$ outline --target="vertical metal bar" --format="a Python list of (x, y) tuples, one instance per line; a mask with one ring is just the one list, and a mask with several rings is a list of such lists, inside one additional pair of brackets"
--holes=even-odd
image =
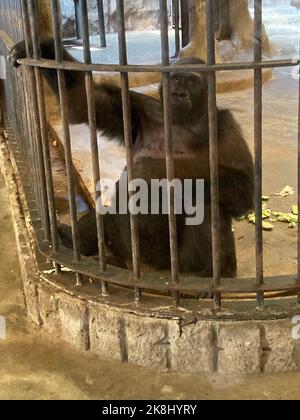
[[(66, 87), (65, 74), (63, 70), (57, 70), (61, 114), (63, 129), (64, 150), (65, 152), (66, 168), (68, 183), (68, 188), (70, 211), (72, 234), (74, 254), (74, 258), (76, 262), (81, 261), (80, 243), (79, 236), (77, 218), (76, 195), (73, 168), (73, 163), (70, 132), (69, 124), (68, 101), (68, 96)], [(60, 5), (58, 0), (51, 0), (52, 13), (53, 19), (53, 26), (56, 62), (62, 63), (64, 59), (63, 55)], [(82, 284), (82, 275), (76, 272), (76, 283), (78, 286)]]
[[(44, 90), (42, 72), (40, 68), (36, 67), (34, 69), (36, 82), (38, 107), (39, 109), (39, 116), (43, 153), (45, 172), (48, 206), (49, 212), (52, 246), (54, 253), (59, 252), (59, 245), (57, 228), (57, 224), (55, 203), (51, 159), (49, 146), (48, 129), (48, 125), (47, 121)], [(35, 61), (41, 58), (39, 42), (39, 38), (37, 20), (38, 19), (35, 1), (31, 0), (29, 4), (30, 19), (32, 38), (34, 57)], [(60, 273), (60, 266), (56, 264), (56, 271)]]
[[(34, 124), (32, 124), (32, 101), (31, 97), (33, 96), (30, 87), (34, 80), (33, 69), (29, 69), (28, 67), (23, 68), (25, 102), (27, 122), (27, 133), (26, 131), (28, 145), (27, 148), (27, 154), (29, 154), (28, 167), (29, 172), (31, 177), (30, 181), (32, 186), (35, 199), (36, 206), (38, 207), (37, 198), (37, 193), (38, 189), (37, 182), (36, 161), (37, 153), (35, 153), (35, 140)], [(23, 40), (25, 37), (26, 51), (26, 55), (32, 57), (33, 52), (32, 47), (31, 33), (28, 10), (26, 9), (27, 7), (25, 0), (22, 0), (21, 9), (21, 19), (23, 30)]]
[[(216, 82), (216, 76), (215, 71), (211, 70), (208, 74), (208, 102), (209, 124), (210, 161), (211, 200), (212, 239), (213, 276), (214, 287), (219, 287), (221, 283), (221, 261), (220, 238), (219, 198), (219, 185), (218, 150), (218, 138), (217, 115)], [(215, 29), (214, 6), (212, 0), (206, 0), (207, 39), (207, 62), (209, 66), (215, 65)], [(215, 310), (219, 310), (221, 306), (221, 295), (217, 292), (214, 297), (214, 306)]]
[[(33, 186), (34, 190), (35, 200), (37, 204), (38, 210), (40, 209), (40, 199), (39, 201), (40, 193), (40, 189), (38, 183), (37, 171), (38, 165), (37, 161), (36, 144), (35, 140), (37, 136), (37, 123), (34, 116), (32, 124), (32, 114), (33, 116), (37, 115), (37, 111), (33, 110), (37, 107), (36, 93), (34, 83), (34, 69), (27, 67), (25, 73), (28, 81), (29, 91), (27, 96), (28, 102), (28, 108), (27, 112), (28, 116), (28, 125), (30, 130), (29, 134), (31, 157), (31, 161), (32, 165), (30, 169), (33, 179)], [(26, 53), (27, 57), (32, 57), (33, 53), (29, 17), (27, 0), (22, 0), (23, 29), (25, 41), (26, 49)]]
[[(27, 119), (26, 123), (27, 127), (27, 133), (24, 133), (27, 138), (29, 145), (27, 153), (27, 160), (27, 165), (31, 178), (32, 185), (34, 189), (34, 193), (37, 193), (38, 189), (35, 175), (33, 171), (35, 167), (37, 155), (33, 155), (33, 143), (35, 133), (32, 129), (30, 133), (30, 128), (33, 128), (32, 119), (32, 112), (31, 110), (33, 101), (32, 100), (28, 103), (29, 107), (26, 106), (26, 115)], [(30, 87), (31, 86), (29, 75), (30, 72), (33, 72), (33, 70), (30, 71), (27, 67), (22, 72), (23, 84), (24, 88), (22, 88), (24, 95), (26, 99), (33, 96)], [(28, 45), (28, 38), (30, 38), (30, 32), (29, 23), (28, 21), (27, 28), (28, 29), (26, 32), (25, 24), (26, 18), (21, 19), (23, 31), (23, 39), (25, 35), (26, 43), (26, 52), (28, 56), (33, 57)], [(29, 21), (28, 13), (27, 14), (27, 20)], [(30, 89), (25, 89), (27, 85)], [(30, 114), (30, 119), (28, 118)], [(25, 80), (28, 78), (29, 80)], [(26, 82), (28, 81), (28, 85)]]
[(180, 12), (179, 1), (181, 0), (173, 0), (173, 10), (175, 29), (175, 56), (178, 57), (180, 50)]
[[(123, 110), (124, 136), (126, 150), (126, 154), (128, 177), (129, 184), (134, 178), (133, 153), (132, 125), (131, 122), (131, 110), (129, 88), (128, 73), (121, 72), (121, 79), (122, 103)], [(116, 0), (117, 8), (118, 28), (119, 50), (119, 57), (120, 65), (127, 65), (126, 31), (125, 27), (124, 0)], [(133, 267), (134, 280), (138, 280), (141, 276), (139, 243), (138, 224), (137, 216), (131, 214), (130, 216), (132, 249)], [(142, 293), (140, 289), (135, 289), (135, 298), (137, 302), (141, 301)], [(129, 197), (133, 194), (130, 190)]]
[[(263, 285), (264, 281), (263, 266), (264, 268), (263, 257), (263, 240), (262, 217), (262, 69), (254, 69), (254, 131), (255, 153), (255, 201), (256, 223), (256, 274), (257, 286)], [(262, 0), (255, 0), (254, 7), (255, 11), (254, 34), (254, 62), (257, 63), (261, 62), (262, 58)], [(264, 293), (257, 293), (257, 302), (260, 307), (264, 304)]]
[[(299, 85), (298, 94), (298, 212), (300, 208), (300, 66), (298, 63), (298, 81)], [(298, 282), (300, 286), (300, 224), (298, 220)], [(299, 290), (298, 297), (298, 304), (300, 304), (300, 292)]]
[[(100, 271), (105, 272), (107, 268), (106, 260), (104, 231), (103, 218), (97, 211), (97, 200), (101, 199), (98, 184), (100, 181), (100, 169), (97, 130), (94, 82), (92, 72), (85, 72), (85, 79), (88, 111), (90, 133), (90, 137), (92, 161), (93, 177), (95, 200), (95, 206), (98, 242), (100, 266)], [(83, 36), (84, 60), (86, 64), (90, 64), (92, 62), (91, 57), (89, 35), (87, 2), (85, 0), (81, 0), (81, 9)], [(108, 296), (108, 285), (105, 281), (101, 283), (102, 289), (102, 296)]]
[(79, 1), (81, 0), (74, 0), (75, 15), (76, 33), (77, 39), (82, 39), (82, 30), (80, 13), (80, 5)]
[(107, 46), (106, 38), (105, 23), (104, 9), (103, 0), (97, 0), (98, 13), (99, 21), (99, 29), (100, 41), (100, 45), (102, 48), (106, 48)]
[(189, 11), (189, 7), (188, 0), (180, 0), (181, 4), (181, 17), (182, 37), (182, 47), (186, 47), (189, 43), (190, 37), (190, 30)]
[[(164, 73), (162, 76), (163, 98), (164, 123), (165, 135), (166, 160), (167, 176), (168, 182), (170, 183), (174, 180), (175, 176), (173, 153), (172, 130), (171, 92), (171, 77), (169, 73)], [(172, 280), (173, 284), (179, 284), (179, 268), (178, 255), (177, 232), (177, 227), (175, 211), (175, 197), (173, 189), (169, 187), (169, 222), (170, 244), (171, 264)], [(163, 66), (170, 66), (169, 49), (169, 41), (168, 34), (169, 24), (167, 4), (167, 0), (160, 0), (161, 32), (162, 56), (162, 62)], [(175, 293), (174, 296), (176, 305), (179, 305), (180, 301), (179, 293)]]
[[(36, 139), (37, 166), (38, 172), (39, 187), (41, 198), (41, 209), (44, 233), (44, 237), (46, 241), (50, 240), (50, 223), (48, 207), (47, 187), (46, 182), (45, 168), (43, 151), (41, 127), (40, 122), (39, 110), (37, 94), (37, 89), (35, 77), (35, 70), (30, 70), (30, 84), (32, 94), (33, 108), (33, 118), (35, 127)], [(32, 15), (34, 11), (35, 4), (30, 0), (29, 7), (24, 9), (24, 13), (27, 14), (28, 23), (32, 19)], [(27, 38), (26, 46), (28, 49), (27, 53), (30, 53), (29, 48), (29, 44), (32, 45), (32, 39), (28, 32), (26, 37), (30, 36), (31, 41), (29, 43)], [(34, 55), (37, 51), (33, 51)]]

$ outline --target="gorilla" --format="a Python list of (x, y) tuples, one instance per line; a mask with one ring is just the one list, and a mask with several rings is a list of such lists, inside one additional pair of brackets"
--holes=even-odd
[[(196, 273), (201, 277), (212, 277), (212, 245), (208, 110), (208, 91), (207, 76), (205, 72), (171, 72), (171, 96), (172, 124), (175, 176), (179, 180), (205, 180), (204, 222), (196, 226), (185, 225), (187, 214), (177, 215), (177, 225), (179, 268), (182, 273)], [(222, 278), (234, 278), (237, 274), (237, 264), (232, 219), (241, 217), (254, 208), (254, 170), (253, 159), (239, 126), (228, 109), (217, 109), (217, 115), (219, 162), (219, 190), (221, 272)], [(162, 89), (160, 89), (160, 101), (136, 92), (130, 91), (134, 161), (134, 178), (144, 179), (149, 185), (152, 179), (166, 179), (164, 121), (162, 99)], [(155, 215), (138, 214), (138, 222), (140, 242), (141, 263), (159, 270), (171, 268), (168, 215), (160, 213)], [(124, 145), (121, 89), (109, 83), (95, 84), (97, 129), (110, 139), (116, 139)], [(130, 225), (130, 216), (122, 214), (106, 214), (104, 220), (106, 245), (110, 252), (120, 260), (124, 266), (130, 267), (132, 255)], [(88, 115), (84, 73), (77, 71), (66, 71), (66, 79), (70, 124), (88, 124)], [(79, 229), (82, 254), (88, 256), (97, 255), (98, 251), (95, 211), (93, 210), (79, 221)], [(41, 54), (43, 59), (55, 59), (54, 39), (41, 39)], [(43, 74), (51, 87), (54, 94), (58, 96), (57, 71), (52, 69), (43, 69)], [(26, 56), (24, 41), (14, 47), (10, 55), (12, 62), (17, 66), (17, 60)], [(61, 225), (60, 234), (63, 244), (67, 247), (72, 247), (71, 231), (69, 226)], [(176, 66), (187, 64), (204, 64), (203, 60), (192, 58), (179, 61)], [(64, 61), (76, 60), (64, 49)], [(117, 193), (120, 186), (117, 182)]]

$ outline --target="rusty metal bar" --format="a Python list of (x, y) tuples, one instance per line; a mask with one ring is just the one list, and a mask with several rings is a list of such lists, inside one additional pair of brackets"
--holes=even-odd
[[(174, 180), (175, 176), (173, 153), (172, 132), (172, 122), (171, 99), (171, 91), (170, 74), (163, 74), (162, 78), (163, 98), (164, 123), (165, 137), (166, 159), (167, 178), (170, 184)], [(175, 197), (173, 189), (169, 187), (169, 222), (170, 244), (171, 263), (172, 281), (175, 284), (179, 283), (179, 264), (178, 255), (177, 232), (177, 227), (175, 211)], [(164, 66), (169, 66), (170, 62), (169, 53), (169, 44), (168, 31), (169, 25), (167, 4), (167, 0), (160, 0), (161, 32), (162, 56), (162, 62)], [(174, 294), (176, 305), (179, 305), (180, 301), (179, 294)]]
[[(203, 293), (239, 294), (244, 295), (256, 295), (258, 290), (262, 290), (266, 293), (272, 293), (276, 292), (283, 293), (291, 293), (298, 292), (300, 286), (295, 275), (266, 277), (263, 286), (257, 287), (256, 278), (238, 278), (233, 281), (230, 279), (223, 279), (221, 287), (216, 288), (212, 285), (211, 278), (202, 278), (199, 282), (199, 277), (190, 275), (181, 279), (184, 280), (177, 284), (172, 283), (170, 274), (166, 274), (163, 278), (163, 281), (157, 276), (152, 273), (144, 273), (142, 278), (136, 282), (136, 286), (142, 289), (147, 290), (166, 292), (174, 292), (189, 293), (198, 296)], [(82, 273), (85, 277), (97, 278), (101, 281), (106, 281), (111, 284), (120, 285), (133, 288), (132, 279), (127, 269), (122, 269), (111, 267), (104, 273), (99, 273), (99, 266), (98, 262), (90, 258), (82, 257), (82, 261), (78, 263), (74, 262), (72, 252), (67, 250), (59, 253), (55, 258), (58, 262), (64, 266)], [(45, 252), (41, 246), (41, 253), (47, 257), (53, 258), (53, 253), (47, 248)]]
[[(43, 223), (45, 238), (46, 242), (50, 240), (50, 223), (48, 205), (47, 188), (46, 181), (44, 157), (43, 151), (41, 126), (40, 119), (38, 101), (38, 95), (35, 77), (35, 69), (29, 71), (31, 96), (32, 96), (33, 119), (35, 130), (35, 147), (37, 167), (37, 177), (36, 177), (41, 203), (39, 203), (41, 211), (41, 216)], [(26, 23), (24, 28), (26, 32), (25, 36), (27, 39), (26, 43), (27, 53), (31, 53), (32, 39), (32, 35), (28, 31), (30, 24), (31, 15), (33, 12), (32, 8), (33, 6), (31, 0), (24, 9), (24, 15)], [(34, 52), (34, 57), (37, 57)]]
[[(41, 219), (42, 212), (41, 209), (41, 196), (40, 179), (38, 176), (39, 171), (37, 147), (36, 148), (37, 138), (40, 134), (38, 123), (38, 113), (37, 96), (35, 83), (34, 68), (25, 67), (25, 80), (27, 84), (26, 94), (27, 106), (27, 122), (29, 130), (29, 140), (30, 144), (29, 148), (31, 160), (30, 172), (32, 177), (32, 184), (34, 191), (35, 200), (37, 204), (39, 218)], [(24, 35), (26, 43), (26, 52), (28, 56), (32, 56), (31, 33), (30, 28), (28, 10), (27, 13), (25, 12), (23, 21), (24, 23)]]
[(180, 40), (180, 0), (173, 0), (173, 15), (175, 30), (175, 56), (178, 57), (180, 50), (181, 47)]
[[(262, 216), (262, 135), (262, 70), (257, 68), (254, 72), (254, 132), (255, 154), (255, 202), (256, 224), (256, 269), (257, 285), (260, 286), (264, 284), (264, 275), (263, 271), (264, 267), (263, 256), (263, 239)], [(262, 58), (262, 0), (255, 0), (254, 7), (255, 11), (254, 30), (254, 62), (261, 62)], [(264, 302), (264, 293), (257, 293), (257, 302), (259, 307), (263, 306)]]
[[(72, 234), (74, 254), (75, 263), (81, 261), (80, 243), (79, 236), (77, 218), (76, 193), (73, 169), (73, 165), (71, 141), (69, 124), (68, 101), (68, 96), (66, 87), (65, 74), (63, 70), (57, 70), (61, 114), (63, 129), (64, 150), (65, 154), (66, 168), (68, 183), (68, 188), (70, 211)], [(62, 35), (61, 20), (60, 5), (58, 0), (51, 0), (51, 5), (53, 21), (53, 26), (56, 60), (58, 63), (63, 61)], [(82, 284), (82, 274), (76, 273), (76, 283), (78, 286)]]
[[(124, 72), (121, 72), (121, 80), (122, 102), (123, 112), (124, 132), (128, 177), (129, 184), (134, 178), (133, 153), (132, 125), (131, 122), (131, 109), (129, 89), (129, 84), (128, 73)], [(122, 66), (127, 65), (126, 31), (125, 27), (124, 0), (116, 0), (117, 7), (118, 29), (119, 51), (119, 61)], [(132, 249), (133, 269), (133, 275), (135, 281), (139, 280), (141, 276), (139, 243), (138, 222), (137, 216), (131, 214), (130, 216)], [(142, 294), (140, 289), (135, 289), (135, 298), (137, 302), (141, 302)], [(131, 198), (133, 192), (129, 190), (129, 195)]]
[[(54, 191), (51, 160), (48, 133), (48, 124), (46, 114), (46, 108), (42, 72), (40, 68), (35, 68), (35, 75), (37, 94), (37, 99), (39, 111), (39, 116), (43, 155), (43, 160), (44, 162), (46, 185), (49, 216), (50, 223), (51, 237), (53, 250), (55, 253), (59, 251), (59, 244), (57, 226), (56, 212)], [(40, 52), (38, 28), (37, 19), (38, 19), (36, 7), (36, 3), (34, 0), (30, 0), (29, 5), (30, 22), (32, 38), (33, 52), (35, 60), (39, 60), (41, 56)], [(56, 271), (60, 273), (60, 266), (56, 264)]]
[[(211, 156), (210, 161), (214, 160), (216, 166), (217, 158), (215, 154), (217, 150), (217, 129), (214, 117), (216, 110), (215, 71), (224, 70), (241, 70), (247, 68), (253, 69), (255, 74), (255, 150), (256, 176), (257, 254), (257, 277), (253, 279), (239, 279), (235, 282), (231, 283), (225, 279), (220, 286), (216, 281), (211, 285), (210, 279), (203, 279), (200, 285), (197, 278), (192, 281), (183, 278), (181, 283), (166, 282), (169, 284), (151, 283), (151, 277), (139, 278), (134, 284), (122, 273), (116, 270), (114, 275), (109, 271), (102, 273), (99, 269), (99, 263), (82, 258), (74, 261), (73, 253), (65, 254), (63, 249), (57, 254), (48, 249), (43, 241), (39, 241), (39, 245), (46, 256), (63, 264), (82, 274), (97, 278), (104, 282), (146, 289), (152, 288), (158, 290), (180, 293), (204, 291), (213, 291), (215, 295), (215, 304), (217, 308), (220, 302), (216, 298), (222, 293), (246, 293), (250, 291), (257, 294), (258, 302), (262, 306), (264, 298), (264, 293), (278, 291), (288, 291), (298, 293), (300, 304), (300, 224), (298, 243), (298, 276), (291, 276), (284, 278), (263, 278), (263, 239), (260, 220), (262, 187), (262, 68), (269, 68), (293, 66), (300, 64), (292, 60), (278, 60), (270, 62), (262, 62), (262, 46), (261, 42), (262, 28), (262, 21), (261, 0), (255, 0), (255, 32), (254, 63), (239, 63), (214, 65), (214, 41), (211, 37), (212, 31), (212, 14), (207, 12), (208, 26), (208, 66), (184, 66), (178, 69), (169, 67), (166, 51), (167, 29), (162, 35), (165, 53), (163, 66), (128, 66), (126, 51), (124, 17), (121, 17), (120, 44), (120, 63), (126, 63), (119, 67), (95, 65), (89, 64), (90, 60), (88, 56), (90, 50), (86, 38), (85, 43), (85, 64), (70, 63), (64, 64), (60, 38), (56, 36), (57, 57), (62, 61), (44, 60), (39, 61), (37, 28), (32, 27), (35, 57), (19, 61), (26, 65), (38, 69), (28, 69), (28, 73), (32, 75), (30, 79), (29, 88), (32, 95), (32, 116), (35, 135), (32, 143), (26, 143), (26, 134), (21, 132), (16, 141), (24, 154), (28, 150), (33, 157), (35, 180), (40, 172), (40, 168), (38, 160), (38, 144), (45, 146), (46, 133), (45, 118), (45, 110), (43, 103), (42, 81), (38, 76), (35, 82), (34, 73), (41, 68), (55, 68), (62, 73), (60, 98), (63, 111), (67, 110), (67, 93), (64, 85), (64, 75), (63, 70), (77, 70), (88, 72), (101, 69), (111, 71), (120, 70), (125, 79), (123, 97), (124, 124), (128, 142), (131, 136), (130, 117), (130, 98), (128, 92), (128, 78), (126, 72), (153, 71), (162, 72), (167, 80), (172, 72), (201, 70), (209, 73), (209, 95)], [(7, 99), (15, 130), (23, 130), (25, 123), (18, 114), (22, 111), (22, 95), (18, 90), (22, 84), (19, 76), (12, 72), (8, 76), (8, 95)], [(87, 96), (91, 96), (90, 108), (91, 128), (94, 143), (96, 139), (93, 103), (93, 93), (92, 76), (90, 72), (87, 88)], [(19, 36), (18, 29), (14, 23), (17, 16), (14, 11), (9, 8), (9, 21), (5, 24), (14, 38)], [(28, 57), (32, 56), (30, 28), (28, 15), (27, 29), (25, 24), (26, 44)], [(64, 114), (66, 136), (69, 141), (69, 170), (72, 165), (72, 159), (70, 139), (68, 131), (68, 115)], [(298, 179), (300, 177), (300, 86), (299, 82), (299, 140), (298, 163)], [(58, 33), (60, 31), (58, 2), (52, 1), (56, 6), (56, 17), (54, 16)], [(46, 189), (48, 194), (47, 168), (46, 155), (42, 149), (45, 167)], [(166, 111), (165, 116), (169, 125), (168, 134), (171, 129), (171, 114)], [(6, 18), (7, 9), (1, 3), (1, 19)], [(36, 198), (38, 202), (42, 191), (38, 184)], [(298, 206), (300, 206), (300, 179), (298, 183)], [(162, 17), (167, 28), (165, 9)], [(32, 157), (25, 156), (26, 166)], [(6, 4), (17, 6), (18, 2), (14, 1)], [(212, 195), (212, 208), (219, 200), (214, 200)], [(168, 98), (163, 106), (169, 109)], [(35, 20), (34, 13), (30, 15), (35, 26)], [(22, 0), (22, 4), (28, 5), (28, 0)], [(31, 9), (36, 3), (31, 0)], [(123, 1), (118, 5), (123, 7)], [(49, 193), (47, 197), (49, 203)]]
[(182, 39), (182, 47), (186, 47), (189, 43), (190, 37), (190, 28), (189, 11), (189, 7), (188, 0), (180, 0), (181, 16)]
[[(299, 85), (298, 94), (298, 163), (297, 161), (298, 167), (298, 173), (297, 171), (298, 179), (298, 211), (299, 213), (300, 205), (300, 67), (298, 67), (298, 81)], [(300, 287), (300, 223), (298, 219), (298, 239), (297, 243), (298, 251), (298, 264), (297, 268), (298, 272), (298, 283)], [(300, 304), (300, 292), (299, 290), (298, 297), (298, 304)]]
[[(30, 143), (30, 154), (31, 162), (30, 171), (32, 178), (35, 196), (38, 207), (39, 216), (42, 217), (43, 212), (42, 207), (42, 197), (40, 179), (37, 175), (39, 171), (39, 159), (37, 149), (37, 145), (40, 134), (38, 116), (37, 96), (34, 75), (34, 70), (26, 67), (24, 72), (27, 79), (29, 89), (27, 89), (28, 93), (27, 97), (28, 101), (27, 118), (28, 118), (27, 123), (31, 129), (29, 141)], [(23, 29), (25, 40), (27, 57), (32, 57), (33, 52), (32, 51), (31, 34), (30, 27), (28, 9), (23, 14)], [(22, 148), (22, 149), (24, 153), (24, 148)], [(27, 2), (26, 7), (27, 9)]]
[(231, 63), (224, 63), (211, 66), (205, 65), (184, 65), (176, 67), (172, 67), (159, 65), (126, 65), (122, 66), (115, 64), (86, 64), (82, 63), (65, 61), (61, 63), (57, 63), (56, 61), (43, 59), (38, 61), (31, 59), (21, 59), (17, 62), (22, 65), (59, 70), (84, 71), (107, 72), (116, 73), (114, 72), (141, 73), (147, 72), (166, 73), (199, 72), (222, 71), (231, 71), (275, 68), (292, 67), (299, 64), (300, 60), (282, 60), (266, 61), (255, 63), (251, 62)]
[(81, 18), (80, 13), (81, 13), (79, 1), (81, 0), (74, 0), (75, 19), (76, 32), (77, 40), (82, 39), (82, 33)]
[[(100, 268), (100, 272), (105, 272), (107, 268), (105, 246), (103, 217), (97, 212), (97, 200), (101, 199), (101, 195), (98, 186), (101, 178), (100, 173), (99, 153), (97, 133), (96, 108), (95, 105), (95, 93), (93, 75), (90, 71), (85, 74), (85, 79), (87, 102), (90, 133), (91, 153), (92, 161), (93, 177), (95, 200), (95, 207), (98, 241)], [(82, 28), (84, 59), (85, 63), (91, 63), (91, 56), (89, 36), (89, 31), (88, 10), (86, 0), (80, 0), (81, 4)], [(108, 284), (103, 282), (102, 285), (102, 296), (108, 296)]]
[(99, 27), (100, 43), (100, 47), (102, 48), (106, 48), (107, 46), (106, 36), (105, 23), (104, 9), (103, 0), (97, 0), (97, 4), (99, 21)]
[[(221, 285), (221, 260), (220, 237), (220, 226), (219, 203), (219, 190), (218, 145), (217, 109), (216, 88), (216, 75), (214, 71), (211, 71), (208, 75), (208, 103), (209, 125), (210, 160), (210, 173), (211, 195), (212, 238), (213, 277), (214, 287), (216, 288)], [(210, 66), (215, 64), (215, 25), (214, 6), (212, 1), (206, 0), (206, 7), (207, 31), (207, 61)], [(214, 296), (214, 306), (215, 310), (219, 310), (221, 306), (221, 295), (217, 292)]]
[[(31, 118), (29, 95), (29, 90), (28, 88), (29, 84), (27, 80), (28, 78), (28, 69), (24, 67), (15, 73), (17, 77), (19, 85), (18, 89), (20, 97), (19, 111), (18, 116), (20, 116), (22, 124), (20, 135), (23, 147), (22, 149), (28, 151), (25, 154), (24, 158), (29, 169), (27, 173), (29, 185), (31, 185), (35, 190), (36, 186), (35, 176), (34, 178), (32, 170), (34, 163), (34, 157), (32, 153), (32, 136), (30, 131), (32, 116)], [(16, 28), (18, 35), (18, 39), (24, 39), (24, 35), (23, 20), (22, 11), (19, 4), (15, 10), (17, 23)]]

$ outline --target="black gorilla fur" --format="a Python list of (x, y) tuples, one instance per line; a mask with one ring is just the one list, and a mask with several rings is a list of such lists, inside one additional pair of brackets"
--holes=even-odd
[[(212, 276), (212, 245), (209, 152), (207, 79), (205, 73), (171, 73), (171, 92), (175, 177), (181, 179), (205, 179), (205, 219), (203, 224), (198, 226), (185, 226), (186, 214), (177, 217), (179, 264), (181, 272), (195, 272), (204, 277)], [(218, 110), (219, 183), (220, 189), (220, 207), (221, 267), (222, 277), (235, 277), (237, 270), (236, 252), (232, 227), (232, 219), (243, 215), (253, 208), (254, 180), (253, 160), (239, 126), (229, 110)], [(132, 123), (132, 131), (134, 146), (134, 177), (143, 179), (149, 182), (153, 179), (162, 179), (166, 177), (164, 138), (164, 128), (162, 102), (136, 92), (130, 92)], [(141, 262), (155, 269), (165, 269), (170, 267), (170, 256), (168, 215), (138, 215), (141, 257)], [(121, 89), (113, 85), (104, 83), (95, 86), (97, 126), (105, 135), (112, 139), (118, 138), (123, 145), (123, 125)], [(104, 215), (105, 238), (108, 249), (125, 264), (129, 267), (131, 259), (130, 220), (128, 215)], [(83, 72), (69, 71), (66, 75), (70, 122), (74, 124), (88, 123), (88, 117), (84, 76)], [(88, 256), (98, 254), (98, 248), (95, 215), (94, 209), (79, 221), (82, 253)], [(41, 42), (42, 57), (46, 59), (55, 59), (53, 39), (46, 39)], [(55, 95), (59, 95), (56, 70), (43, 69), (43, 73)], [(20, 43), (11, 51), (11, 60), (17, 66), (17, 59), (25, 57), (24, 43)], [(70, 226), (60, 226), (60, 235), (65, 246), (72, 247)], [(203, 64), (200, 59), (187, 59), (179, 62), (176, 66), (187, 64)], [(68, 52), (64, 50), (64, 60), (75, 61)]]

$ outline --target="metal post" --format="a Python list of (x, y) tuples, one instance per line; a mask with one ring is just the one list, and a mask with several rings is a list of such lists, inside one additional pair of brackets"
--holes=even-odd
[(105, 24), (105, 20), (104, 9), (103, 0), (97, 0), (98, 13), (99, 19), (99, 25), (100, 43), (100, 47), (105, 48), (107, 47), (106, 37)]
[[(36, 80), (38, 69), (30, 70), (30, 87), (32, 96), (33, 118), (35, 129), (35, 145), (37, 156), (37, 166), (38, 176), (37, 181), (41, 199), (41, 205), (40, 205), (42, 216), (43, 225), (45, 240), (50, 241), (50, 223), (48, 205), (47, 188), (46, 181), (45, 166), (43, 150), (43, 142), (41, 129), (41, 125), (38, 102), (38, 96)], [(35, 4), (30, 0), (29, 3), (29, 8), (23, 11), (28, 14), (32, 23), (35, 17)], [(27, 39), (26, 45), (27, 49), (27, 53), (33, 52), (33, 56), (37, 56), (38, 52), (37, 49), (38, 48), (31, 50), (32, 42), (29, 47), (29, 42)], [(26, 33), (28, 38), (32, 39), (29, 33)]]
[[(68, 190), (70, 209), (70, 213), (72, 233), (74, 256), (75, 261), (77, 262), (81, 261), (80, 245), (77, 221), (77, 217), (76, 194), (74, 178), (72, 153), (70, 131), (69, 124), (68, 101), (68, 95), (66, 87), (65, 75), (64, 71), (59, 69), (57, 72), (60, 104), (63, 129), (63, 135), (66, 167), (68, 182)], [(58, 64), (62, 63), (64, 59), (63, 55), (62, 40), (61, 15), (59, 1), (57, 0), (51, 0), (53, 22), (53, 26), (56, 60)], [(78, 286), (82, 284), (82, 275), (76, 272), (76, 283)]]
[[(53, 252), (57, 253), (59, 249), (59, 245), (57, 227), (56, 212), (54, 194), (54, 190), (52, 174), (52, 169), (49, 145), (48, 132), (48, 126), (46, 114), (43, 79), (41, 68), (35, 68), (35, 80), (37, 95), (37, 100), (39, 116), (40, 127), (42, 147), (45, 172), (45, 178), (47, 194), (47, 198), (51, 235)], [(41, 57), (40, 52), (37, 16), (36, 3), (32, 0), (29, 2), (30, 22), (34, 59), (39, 60)], [(56, 264), (56, 271), (60, 273), (60, 266)], [(26, 7), (24, 11), (26, 14)]]
[[(263, 239), (262, 216), (262, 69), (254, 69), (254, 124), (255, 158), (255, 201), (256, 223), (256, 271), (257, 287), (262, 286), (264, 282), (263, 263)], [(262, 0), (255, 0), (255, 12), (254, 35), (254, 62), (258, 63), (262, 61)], [(257, 300), (259, 307), (263, 306), (264, 302), (264, 293), (258, 293)]]
[[(298, 173), (297, 171), (298, 177), (298, 212), (300, 208), (300, 71), (299, 62), (298, 64), (298, 78), (299, 82), (298, 99)], [(300, 224), (298, 220), (298, 273), (298, 281), (300, 287)], [(300, 292), (299, 290), (298, 297), (298, 303), (300, 306)]]
[[(93, 177), (95, 200), (95, 206), (99, 253), (100, 269), (102, 273), (106, 271), (107, 266), (106, 263), (105, 244), (104, 231), (103, 218), (97, 211), (97, 200), (100, 199), (100, 190), (97, 188), (100, 181), (100, 173), (99, 154), (97, 132), (95, 98), (95, 93), (93, 76), (92, 72), (86, 72), (85, 77), (86, 91), (88, 111), (90, 134), (91, 152), (93, 173)], [(88, 13), (87, 4), (85, 0), (80, 0), (83, 32), (83, 37), (84, 59), (85, 63), (90, 64), (91, 62), (91, 57), (89, 36)], [(108, 287), (107, 283), (102, 283), (102, 296), (108, 296)]]
[[(219, 196), (218, 145), (217, 108), (216, 93), (216, 75), (214, 70), (211, 70), (208, 75), (208, 101), (209, 123), (210, 162), (211, 201), (212, 225), (212, 246), (213, 268), (213, 279), (215, 289), (221, 285), (221, 261), (220, 236)], [(207, 37), (207, 64), (211, 66), (215, 65), (215, 25), (214, 6), (212, 1), (206, 0)], [(214, 297), (214, 306), (215, 310), (219, 310), (221, 305), (221, 295), (217, 292)]]
[(81, 11), (80, 4), (80, 0), (74, 0), (75, 16), (76, 31), (77, 39), (82, 39), (82, 28), (81, 21), (82, 23), (81, 16)]
[[(133, 157), (133, 144), (132, 133), (131, 114), (128, 73), (122, 71), (121, 76), (122, 104), (123, 108), (124, 135), (128, 176), (128, 180), (129, 184), (134, 178)], [(120, 65), (127, 65), (127, 57), (126, 34), (125, 23), (124, 4), (124, 0), (117, 0), (118, 33), (119, 45), (119, 59)], [(133, 275), (135, 280), (139, 280), (141, 276), (138, 225), (137, 215), (130, 215), (132, 251), (133, 265)], [(140, 302), (142, 297), (141, 290), (136, 288), (135, 291), (135, 298), (137, 302)], [(129, 195), (130, 197), (133, 193), (129, 190)]]
[(180, 50), (180, 13), (179, 0), (173, 0), (173, 15), (175, 30), (175, 57), (178, 57)]
[[(167, 177), (169, 184), (174, 180), (175, 176), (173, 153), (172, 132), (171, 92), (170, 74), (168, 73), (163, 73), (162, 77), (163, 97), (164, 122), (165, 136), (166, 158)], [(169, 220), (170, 242), (171, 263), (172, 279), (173, 284), (179, 284), (179, 267), (178, 256), (177, 233), (177, 228), (175, 210), (175, 202), (174, 191), (169, 187)], [(160, 0), (161, 29), (162, 57), (163, 66), (169, 66), (170, 62), (168, 31), (169, 24), (168, 17), (167, 0)], [(180, 304), (179, 294), (176, 292), (174, 297), (176, 305)]]

